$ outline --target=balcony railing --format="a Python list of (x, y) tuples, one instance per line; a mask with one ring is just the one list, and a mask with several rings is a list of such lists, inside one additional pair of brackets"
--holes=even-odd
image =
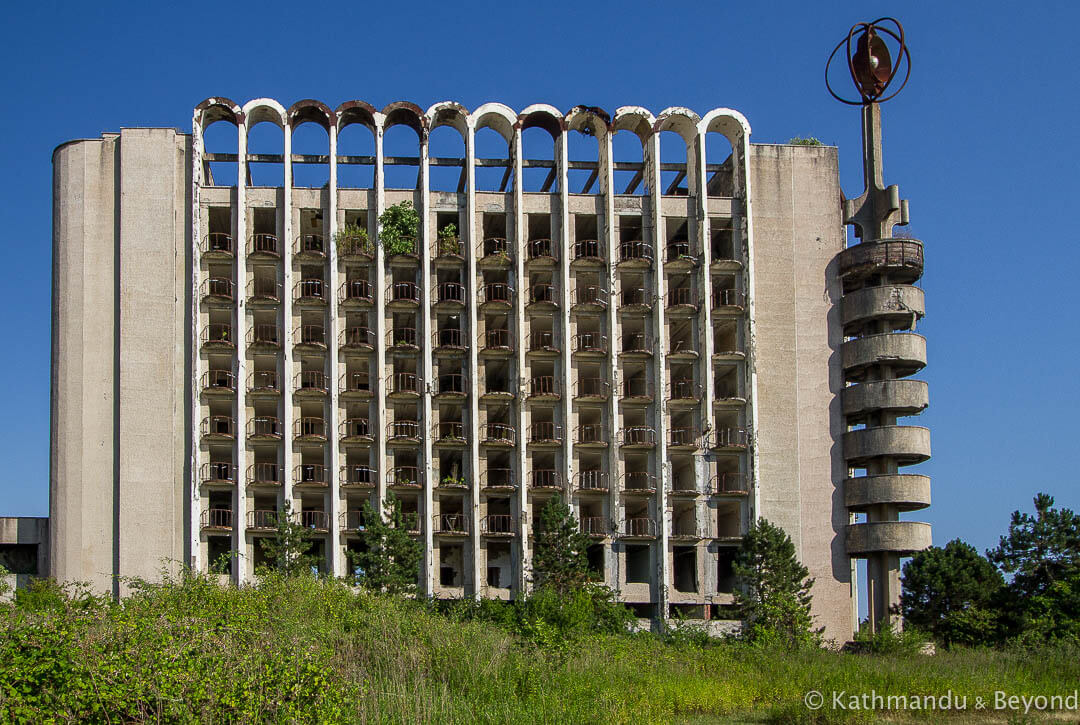
[(541, 238), (530, 240), (526, 243), (527, 259), (532, 260), (537, 260), (544, 259), (553, 261), (557, 261), (557, 248), (553, 240)]
[(581, 398), (596, 398), (607, 399), (610, 394), (610, 385), (608, 381), (602, 378), (592, 377), (579, 378), (577, 382), (576, 397)]
[(514, 519), (512, 515), (508, 514), (488, 514), (481, 519), (481, 533), (489, 535), (513, 535), (515, 532)]
[(749, 443), (749, 435), (747, 431), (743, 429), (733, 428), (718, 428), (713, 431), (711, 442), (713, 448), (746, 448)]
[(485, 284), (481, 289), (481, 304), (489, 304), (487, 303), (510, 305), (513, 298), (513, 288), (510, 284), (502, 282)]
[(294, 300), (298, 302), (310, 301), (317, 302), (325, 302), (326, 284), (323, 279), (315, 278), (305, 278), (297, 282), (294, 286)]
[(581, 517), (580, 522), (580, 529), (581, 533), (591, 536), (608, 536), (608, 521), (602, 517)]
[(622, 488), (623, 492), (652, 493), (656, 491), (656, 476), (647, 472), (639, 471), (627, 472), (622, 476)]
[(211, 461), (202, 464), (200, 468), (200, 479), (203, 484), (235, 484), (237, 476), (237, 467), (231, 463), (225, 462), (218, 462)]
[(674, 446), (689, 446), (698, 447), (700, 434), (696, 428), (690, 427), (673, 427), (669, 429), (669, 445)]
[(277, 325), (270, 323), (260, 323), (252, 326), (249, 331), (248, 336), (248, 344), (272, 347), (280, 347), (281, 343), (281, 339)]
[(530, 472), (530, 488), (537, 489), (561, 489), (563, 486), (562, 481), (562, 477), (559, 472), (553, 469), (535, 469)]
[(234, 525), (234, 513), (231, 509), (225, 508), (210, 508), (202, 511), (201, 523), (201, 527), (205, 529), (232, 529)]
[(294, 343), (298, 345), (304, 345), (323, 348), (326, 346), (325, 329), (322, 325), (302, 325), (294, 330)]
[(483, 442), (488, 443), (503, 444), (516, 445), (516, 430), (512, 425), (501, 423), (487, 423), (481, 429)]
[(344, 486), (367, 487), (375, 487), (377, 478), (377, 472), (373, 469), (365, 465), (354, 464), (342, 466), (340, 470), (340, 483)]
[(279, 246), (278, 238), (274, 234), (261, 233), (257, 233), (251, 236), (249, 248), (251, 254), (256, 254), (276, 257), (280, 257), (281, 253)]
[(408, 327), (395, 327), (387, 331), (387, 345), (390, 347), (417, 347), (419, 344), (419, 339), (416, 328)]
[(591, 240), (588, 239), (575, 241), (572, 247), (573, 260), (589, 260), (602, 261), (603, 257), (601, 244), (599, 240)]
[(302, 417), (294, 421), (294, 436), (299, 439), (313, 439), (320, 440), (326, 438), (326, 430), (325, 419), (318, 417)]
[(278, 522), (278, 511), (271, 509), (258, 509), (248, 512), (247, 518), (247, 528), (253, 530), (267, 531), (276, 529)]
[(622, 397), (625, 399), (649, 399), (653, 398), (652, 382), (648, 379), (643, 377), (641, 378), (628, 378), (623, 381), (622, 390)]
[(635, 306), (647, 308), (651, 308), (653, 299), (651, 294), (644, 288), (623, 288), (620, 293), (620, 305), (623, 307), (630, 307)]
[(369, 327), (350, 327), (342, 330), (340, 342), (341, 346), (345, 347), (360, 348), (374, 348), (376, 339), (375, 334)]
[(535, 376), (530, 379), (528, 397), (532, 398), (547, 397), (559, 397), (560, 393), (560, 389), (559, 380), (553, 376)]
[(653, 251), (651, 245), (643, 241), (624, 241), (619, 244), (619, 263), (642, 261), (647, 262), (651, 262), (653, 258)]
[(201, 383), (201, 387), (205, 390), (221, 392), (235, 392), (236, 388), (236, 377), (234, 373), (229, 370), (217, 369), (212, 369), (203, 373)]
[(363, 511), (359, 510), (342, 511), (339, 517), (339, 523), (342, 531), (351, 532), (356, 532), (363, 531), (366, 527)]
[(455, 534), (466, 535), (468, 532), (468, 518), (463, 514), (436, 514), (433, 518), (434, 527), (433, 531), (437, 534)]
[(247, 420), (247, 433), (248, 437), (257, 438), (265, 438), (279, 440), (282, 436), (282, 431), (281, 422), (278, 418), (271, 416), (256, 416)]
[(235, 438), (236, 434), (236, 421), (232, 416), (214, 415), (203, 418), (201, 425), (201, 435), (205, 437), (214, 437)]
[(556, 341), (555, 332), (548, 330), (530, 332), (528, 350), (531, 352), (559, 352), (559, 347)]
[(446, 373), (438, 376), (436, 380), (435, 395), (451, 396), (458, 395), (465, 395), (467, 391), (467, 379), (464, 375), (456, 373)]
[(555, 286), (551, 284), (543, 283), (529, 286), (528, 304), (532, 305), (537, 304), (558, 304), (558, 298)]
[(459, 328), (443, 328), (433, 332), (433, 346), (437, 348), (454, 349), (461, 349), (465, 348), (465, 337), (463, 331)]
[(372, 393), (371, 376), (366, 372), (352, 372), (343, 374), (340, 381), (342, 393)]
[(456, 282), (444, 282), (437, 285), (436, 292), (436, 301), (439, 303), (457, 303), (464, 304), (465, 300), (465, 286)]
[(273, 277), (259, 275), (252, 278), (249, 283), (249, 299), (252, 304), (270, 302), (275, 303), (280, 302), (282, 285)]
[(574, 335), (573, 340), (573, 351), (583, 353), (606, 353), (609, 349), (607, 336), (597, 332), (587, 332)]
[(651, 336), (643, 333), (631, 333), (622, 335), (621, 342), (621, 351), (625, 353), (652, 353), (653, 342)]
[(481, 486), (486, 489), (511, 489), (516, 488), (516, 483), (513, 469), (507, 468), (487, 468), (481, 475)]
[(581, 424), (577, 426), (575, 438), (575, 442), (581, 444), (606, 444), (603, 425), (599, 423), (592, 423), (590, 424)]
[(326, 466), (319, 464), (303, 464), (295, 465), (294, 472), (294, 481), (296, 485), (326, 486), (330, 483)]
[(750, 490), (750, 486), (748, 477), (741, 473), (729, 472), (726, 472), (715, 475), (710, 482), (710, 488), (711, 492), (719, 495), (730, 495), (747, 494)]
[(575, 477), (576, 488), (585, 491), (607, 491), (609, 487), (608, 484), (608, 473), (598, 470), (588, 470), (577, 473)]
[(696, 263), (697, 259), (694, 253), (693, 245), (687, 240), (673, 240), (666, 245), (666, 262), (683, 262)]
[(561, 426), (553, 422), (540, 422), (532, 423), (529, 428), (529, 442), (534, 443), (557, 443), (562, 441), (562, 430)]
[(299, 513), (300, 524), (305, 528), (314, 531), (328, 531), (330, 527), (330, 517), (328, 513), (324, 511), (314, 510), (301, 510)]
[(323, 236), (318, 234), (304, 234), (297, 237), (295, 241), (295, 251), (296, 255), (322, 258), (326, 256), (326, 249)]
[(655, 520), (648, 518), (635, 517), (624, 519), (621, 533), (623, 536), (632, 537), (651, 538), (656, 536), (657, 528)]
[(669, 339), (669, 355), (697, 356), (697, 350), (691, 334), (683, 337)]
[(340, 289), (339, 295), (342, 302), (368, 303), (373, 303), (373, 287), (369, 281), (365, 279), (358, 279), (344, 282)]
[(697, 309), (699, 305), (697, 293), (693, 288), (685, 287), (670, 289), (668, 296), (668, 307), (683, 307)]
[(386, 485), (393, 487), (418, 488), (422, 486), (419, 468), (412, 466), (398, 466), (387, 471), (386, 478)]
[(207, 234), (204, 238), (201, 248), (202, 254), (207, 255), (233, 256), (235, 253), (234, 241), (232, 235), (225, 233), (216, 232)]
[(349, 439), (372, 440), (373, 434), (369, 419), (360, 417), (350, 418), (343, 421), (340, 426), (340, 434), (343, 439)]
[(741, 308), (745, 308), (745, 295), (739, 290), (714, 287), (712, 304), (714, 308), (726, 307)]
[(670, 398), (674, 400), (699, 400), (702, 396), (702, 386), (691, 379), (681, 378), (670, 381)]
[(391, 373), (387, 378), (387, 389), (390, 394), (396, 394), (419, 395), (422, 389), (420, 379), (417, 374), (408, 372), (399, 372), (397, 373)]
[(441, 441), (465, 441), (466, 439), (464, 423), (459, 421), (447, 421), (439, 422), (435, 427), (435, 439)]
[(464, 246), (460, 238), (455, 236), (439, 236), (436, 243), (436, 258), (460, 258), (464, 256)]
[(511, 248), (507, 239), (499, 237), (489, 237), (482, 240), (480, 247), (481, 257), (485, 259), (496, 257), (503, 258), (509, 261)]
[(203, 328), (201, 339), (202, 344), (208, 346), (212, 346), (235, 347), (236, 341), (234, 334), (234, 327), (229, 323), (210, 323)]
[(282, 467), (276, 463), (263, 462), (261, 463), (255, 463), (249, 466), (247, 472), (247, 480), (249, 485), (257, 486), (266, 485), (279, 486), (283, 484)]
[(655, 429), (650, 426), (632, 426), (621, 429), (618, 436), (620, 445), (627, 446), (653, 446), (656, 442), (656, 438)]
[(280, 393), (277, 372), (268, 370), (256, 370), (249, 375), (248, 382), (248, 393)]
[(484, 348), (490, 350), (507, 350), (512, 349), (511, 339), (511, 334), (508, 329), (496, 328), (486, 330), (483, 338)]
[(579, 286), (575, 288), (574, 305), (583, 306), (589, 305), (601, 307), (606, 307), (608, 303), (608, 291), (604, 288), (600, 286), (591, 285)]
[(414, 420), (399, 420), (389, 422), (386, 427), (388, 440), (408, 440), (419, 439), (420, 435), (420, 425), (418, 421)]
[(404, 302), (415, 304), (419, 304), (421, 295), (419, 286), (412, 282), (393, 282), (386, 290), (386, 303)]
[(228, 278), (218, 277), (212, 277), (204, 280), (201, 286), (201, 295), (205, 298), (210, 298), (223, 301), (230, 301), (234, 300), (234, 284), (232, 280)]

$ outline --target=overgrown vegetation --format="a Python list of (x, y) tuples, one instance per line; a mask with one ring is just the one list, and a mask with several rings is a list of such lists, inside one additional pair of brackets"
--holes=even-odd
[(368, 501), (364, 503), (362, 511), (364, 526), (360, 532), (361, 550), (347, 552), (352, 571), (351, 578), (357, 583), (377, 591), (384, 591), (394, 594), (411, 594), (416, 592), (417, 574), (423, 553), (421, 543), (408, 534), (409, 527), (399, 500), (392, 491), (387, 493), (384, 503), (385, 521)]
[(370, 242), (366, 228), (354, 223), (347, 223), (335, 233), (334, 238), (339, 256), (354, 254), (363, 254), (372, 255), (374, 246)]
[(805, 137), (795, 136), (788, 140), (788, 145), (809, 146), (822, 146), (825, 144), (815, 137)]
[[(495, 602), (465, 603), (445, 614), (419, 601), (350, 587), (338, 580), (303, 575), (289, 578), (271, 572), (244, 588), (220, 585), (211, 576), (184, 576), (157, 584), (127, 582), (133, 593), (116, 603), (46, 583), (37, 593), (0, 608), (0, 722), (233, 722), (648, 723), (711, 722), (723, 719), (777, 723), (875, 721), (875, 713), (825, 709), (810, 713), (802, 702), (807, 690), (939, 695), (947, 687), (957, 695), (985, 696), (997, 689), (1027, 695), (1070, 693), (1080, 675), (1080, 650), (1070, 646), (1005, 651), (956, 649), (931, 657), (902, 653), (872, 656), (680, 638), (622, 634), (588, 626), (588, 606), (547, 593), (518, 606)], [(926, 721), (941, 721), (945, 713), (927, 713)]]
[(438, 253), (442, 255), (462, 255), (461, 243), (458, 234), (457, 225), (451, 222), (443, 226), (437, 233), (438, 249)]
[(318, 558), (310, 553), (313, 543), (306, 528), (296, 520), (289, 501), (285, 500), (281, 511), (274, 517), (275, 527), (273, 536), (259, 538), (259, 544), (267, 562), (267, 567), (281, 574), (292, 576), (317, 570)]
[(383, 244), (386, 254), (390, 256), (405, 254), (417, 254), (417, 238), (419, 234), (420, 220), (419, 214), (410, 201), (406, 200), (387, 207), (378, 219), (380, 229), (379, 234), (379, 240)]

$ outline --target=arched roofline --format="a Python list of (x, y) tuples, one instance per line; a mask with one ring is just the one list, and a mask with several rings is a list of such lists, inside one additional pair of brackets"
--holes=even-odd
[(244, 121), (244, 113), (241, 107), (230, 99), (223, 97), (209, 97), (198, 104), (194, 110), (199, 119), (200, 128), (204, 129), (211, 124), (220, 121), (227, 121), (237, 126)]
[(356, 123), (363, 125), (374, 133), (376, 128), (375, 115), (377, 111), (372, 105), (360, 100), (352, 100), (341, 103), (335, 111), (336, 122), (339, 132), (349, 125)]
[(643, 144), (652, 133), (656, 118), (646, 109), (639, 106), (624, 106), (617, 109), (612, 124), (613, 133), (623, 130), (627, 130), (637, 135)]
[(705, 113), (698, 125), (699, 132), (703, 135), (709, 132), (715, 132), (724, 135), (735, 149), (744, 138), (749, 138), (751, 131), (750, 124), (743, 114), (735, 110), (727, 108), (718, 108)]
[(262, 122), (270, 122), (284, 129), (287, 122), (287, 111), (280, 103), (273, 99), (267, 98), (257, 98), (247, 102), (243, 107), (246, 128), (250, 130), (255, 125)]
[(496, 102), (489, 102), (477, 107), (469, 117), (475, 129), (490, 128), (501, 135), (509, 145), (513, 138), (514, 128), (518, 121), (517, 115), (506, 105)]
[(322, 126), (329, 134), (329, 129), (336, 124), (336, 117), (334, 111), (321, 102), (313, 99), (305, 99), (295, 102), (288, 110), (288, 119), (290, 127), (294, 129), (303, 123), (312, 122)]
[(523, 131), (529, 128), (537, 127), (542, 128), (550, 134), (553, 139), (558, 138), (566, 129), (566, 122), (562, 114), (555, 108), (548, 104), (532, 104), (518, 114), (517, 126)]
[(695, 139), (698, 132), (698, 125), (701, 119), (696, 113), (686, 107), (670, 107), (659, 114), (654, 124), (654, 132), (659, 133), (666, 131), (672, 131), (680, 135), (688, 147)]
[(565, 117), (565, 124), (568, 130), (573, 130), (597, 136), (610, 133), (612, 123), (610, 115), (601, 108), (579, 105), (568, 111)]
[(383, 125), (384, 131), (398, 125), (406, 125), (413, 129), (421, 140), (426, 139), (427, 129), (427, 119), (422, 109), (410, 102), (400, 101), (388, 104), (382, 111), (384, 118)]
[(452, 101), (444, 101), (433, 104), (426, 113), (427, 124), (429, 132), (441, 126), (449, 126), (455, 128), (461, 135), (463, 139), (467, 136), (468, 129), (469, 111), (462, 105)]

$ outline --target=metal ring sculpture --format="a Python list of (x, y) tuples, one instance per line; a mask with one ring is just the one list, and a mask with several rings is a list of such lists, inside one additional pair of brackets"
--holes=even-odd
[[(825, 80), (828, 92), (837, 100), (848, 105), (864, 105), (888, 101), (901, 91), (910, 77), (911, 60), (904, 38), (903, 28), (899, 21), (890, 17), (883, 17), (868, 23), (864, 22), (853, 25), (846, 38), (838, 43), (830, 55), (825, 68)], [(860, 100), (854, 101), (840, 96), (833, 90), (829, 78), (829, 70), (836, 55), (846, 44), (847, 62), (852, 81), (860, 95)], [(903, 60), (907, 61), (904, 79), (898, 88), (888, 96), (883, 95), (895, 78)], [(880, 37), (879, 32), (889, 36), (898, 43), (897, 62), (894, 67), (886, 42)], [(854, 53), (852, 51), (852, 39), (859, 33)], [(888, 28), (884, 23), (891, 23), (896, 29)]]

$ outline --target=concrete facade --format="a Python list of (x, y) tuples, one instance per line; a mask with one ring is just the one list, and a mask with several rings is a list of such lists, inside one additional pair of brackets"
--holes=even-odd
[[(786, 529), (815, 580), (813, 607), (828, 636), (844, 642), (854, 630), (855, 602), (852, 557), (929, 538), (929, 532), (861, 526), (851, 515), (892, 487), (920, 487), (905, 477), (851, 478), (856, 451), (924, 444), (906, 432), (848, 430), (851, 417), (884, 394), (918, 413), (926, 392), (917, 385), (845, 388), (845, 371), (903, 345), (901, 336), (845, 342), (845, 326), (861, 324), (897, 298), (921, 311), (920, 289), (847, 291), (837, 261), (846, 252), (836, 148), (750, 145), (748, 122), (735, 111), (617, 109), (529, 107), (518, 114), (497, 103), (470, 111), (450, 102), (425, 111), (403, 102), (378, 110), (356, 100), (333, 110), (313, 100), (286, 107), (266, 98), (243, 105), (212, 97), (195, 108), (192, 135), (164, 129), (132, 129), (63, 145), (55, 151), (53, 417), (51, 504), (52, 573), (115, 591), (117, 575), (153, 576), (163, 565), (205, 568), (232, 551), (231, 577), (249, 581), (275, 517), (286, 500), (315, 537), (324, 571), (344, 575), (362, 523), (361, 506), (395, 492), (425, 548), (420, 590), (434, 597), (513, 596), (528, 587), (533, 530), (544, 502), (557, 493), (567, 499), (594, 542), (589, 561), (640, 615), (724, 618), (732, 601), (731, 558), (750, 522), (761, 515)], [(379, 215), (403, 200), (420, 210), (420, 236), (406, 253), (389, 254), (379, 237)], [(292, 154), (291, 133), (306, 122), (326, 129), (326, 156)], [(261, 122), (282, 128), (281, 154), (248, 154), (248, 132)], [(418, 152), (409, 158), (385, 155), (382, 136), (397, 124), (416, 131)], [(457, 129), (464, 151), (457, 159), (431, 156), (428, 137), (440, 125)], [(374, 155), (341, 153), (338, 135), (354, 123), (372, 133)], [(523, 158), (522, 134), (536, 127), (550, 134), (554, 161)], [(235, 153), (207, 152), (202, 135), (212, 122), (236, 128)], [(303, 164), (327, 165), (329, 182), (320, 189), (294, 185), (294, 169)], [(503, 159), (477, 158), (475, 137), (496, 132), (508, 146)], [(283, 186), (252, 186), (249, 166), (281, 163)], [(337, 183), (344, 167), (372, 167), (374, 183), (363, 189)], [(392, 188), (385, 182), (391, 165), (416, 168), (417, 188)], [(596, 158), (569, 158), (571, 133), (596, 139)], [(456, 191), (432, 189), (432, 168), (460, 168)], [(621, 133), (641, 142), (637, 160), (616, 158), (613, 137)], [(686, 163), (660, 163), (662, 143), (684, 148)], [(341, 242), (346, 225), (365, 229), (371, 245)], [(478, 169), (505, 171), (497, 188), (480, 188)], [(528, 183), (540, 168), (544, 184)]]

